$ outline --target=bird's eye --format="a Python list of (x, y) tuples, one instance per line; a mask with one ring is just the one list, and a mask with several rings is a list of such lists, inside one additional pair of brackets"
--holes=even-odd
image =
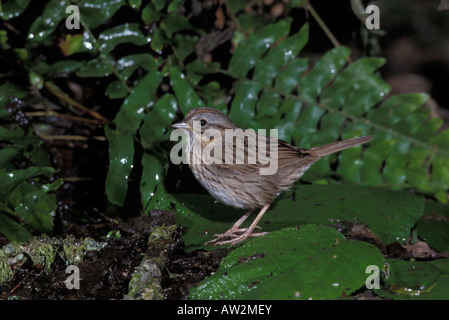
[(207, 121), (203, 119), (202, 120), (201, 118), (200, 123), (203, 128), (207, 123)]

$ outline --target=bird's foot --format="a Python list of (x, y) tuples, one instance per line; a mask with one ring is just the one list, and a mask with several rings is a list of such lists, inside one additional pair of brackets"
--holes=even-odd
[(231, 246), (239, 243), (243, 241), (250, 236), (253, 237), (263, 236), (269, 233), (267, 232), (254, 233), (248, 228), (232, 228), (222, 234), (215, 234), (216, 238), (210, 241), (206, 242), (206, 245), (216, 245), (231, 244)]

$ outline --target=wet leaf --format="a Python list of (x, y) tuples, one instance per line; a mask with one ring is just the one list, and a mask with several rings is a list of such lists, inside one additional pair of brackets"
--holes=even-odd
[(229, 115), (230, 119), (240, 128), (254, 128), (250, 120), (255, 117), (255, 110), (258, 98), (259, 93), (262, 88), (262, 86), (255, 82), (249, 81), (239, 81), (236, 86), (235, 93), (231, 108)]
[(5, 2), (0, 5), (0, 18), (4, 20), (8, 20), (17, 17), (28, 7), (30, 0), (11, 0), (6, 2)]
[(162, 79), (162, 75), (156, 68), (149, 73), (135, 86), (130, 94), (123, 103), (114, 121), (117, 126), (117, 130), (123, 133), (134, 134), (138, 129), (145, 114), (146, 109), (152, 106), (156, 99), (156, 91)]
[[(282, 70), (284, 66), (294, 59), (307, 42), (308, 41), (309, 27), (306, 23), (299, 32), (278, 42), (264, 57), (256, 62), (253, 78), (256, 81), (264, 85), (272, 85), (273, 81)], [(296, 77), (298, 77), (297, 73)]]
[(380, 296), (394, 299), (405, 300), (447, 300), (449, 297), (449, 259), (442, 259), (434, 261), (411, 261), (393, 260), (389, 261), (388, 276), (384, 278), (385, 286), (374, 292)]
[(78, 34), (74, 35), (68, 34), (64, 40), (59, 43), (59, 46), (64, 56), (69, 56), (76, 53), (83, 52), (88, 52), (92, 51), (91, 44), (85, 41), (85, 40), (82, 34)]
[(205, 107), (205, 105), (198, 95), (194, 90), (184, 74), (176, 67), (171, 67), (169, 71), (170, 73), (170, 80), (177, 99), (179, 107), (184, 114), (187, 114), (190, 110), (194, 108)]
[(93, 59), (91, 60), (90, 60), (82, 67), (76, 72), (76, 75), (80, 77), (103, 77), (108, 76), (114, 72), (114, 69), (112, 65), (108, 63), (103, 59)]
[(111, 99), (118, 99), (125, 98), (128, 94), (128, 87), (125, 86), (120, 80), (116, 80), (108, 85), (105, 92), (107, 96)]
[(428, 243), (433, 248), (441, 252), (449, 252), (449, 206), (446, 204), (427, 202), (425, 209), (425, 215), (416, 223), (416, 230), (420, 238)]
[(105, 133), (109, 143), (109, 168), (105, 183), (106, 193), (109, 201), (114, 204), (121, 206), (124, 204), (128, 188), (128, 179), (132, 169), (134, 154), (134, 140), (131, 134), (127, 133), (123, 133), (113, 130), (109, 126), (105, 126)]
[(161, 27), (164, 31), (165, 29), (166, 35), (170, 38), (171, 38), (173, 34), (181, 30), (192, 30), (193, 28), (185, 16), (176, 14), (172, 14), (167, 16), (166, 16), (161, 23)]
[(172, 0), (169, 4), (167, 10), (169, 13), (178, 11), (182, 6), (184, 4), (185, 0)]
[(9, 201), (14, 210), (15, 214), (20, 218), (27, 222), (29, 226), (39, 234), (51, 234), (53, 230), (53, 217), (57, 207), (57, 203), (55, 194), (51, 193), (62, 185), (62, 178), (53, 183), (39, 186), (34, 184), (24, 183), (20, 184), (12, 193)]
[[(32, 130), (17, 128), (13, 130), (0, 126), (0, 138), (3, 142), (3, 147), (0, 151), (0, 219), (1, 223), (0, 230), (9, 240), (24, 241), (31, 237), (30, 231), (40, 234), (50, 234), (53, 230), (53, 216), (57, 206), (56, 196), (53, 192), (61, 186), (63, 180), (59, 179), (50, 184), (43, 184), (40, 178), (48, 178), (56, 171), (49, 164), (49, 160), (46, 152), (42, 150), (39, 139), (33, 134)], [(30, 162), (31, 166), (17, 170), (16, 165), (19, 160), (23, 163)]]
[(228, 70), (232, 74), (237, 77), (244, 77), (250, 69), (254, 67), (259, 58), (279, 39), (287, 35), (290, 28), (289, 23), (282, 20), (275, 24), (271, 24), (261, 30), (256, 31), (248, 36), (248, 39), (241, 43), (237, 48), (231, 59)]
[(160, 98), (152, 108), (150, 112), (146, 113), (143, 119), (143, 123), (139, 131), (142, 145), (145, 149), (152, 149), (158, 143), (164, 140), (168, 128), (175, 118), (177, 109), (177, 102), (175, 97), (171, 94), (166, 94)]
[[(364, 224), (386, 244), (394, 242), (402, 242), (409, 237), (412, 228), (424, 212), (424, 199), (405, 191), (393, 191), (387, 188), (380, 188), (345, 185), (300, 185), (294, 189), (294, 193), (288, 196), (285, 195), (276, 201), (258, 224), (265, 231), (272, 231), (284, 228), (308, 224), (337, 225), (345, 221)], [(184, 226), (187, 230), (183, 237), (185, 245), (190, 250), (197, 248), (204, 248), (204, 243), (212, 239), (214, 234), (222, 233), (229, 229), (232, 225), (244, 212), (215, 202), (210, 195), (190, 195), (174, 194), (163, 196), (158, 205), (158, 209), (168, 209), (175, 203), (177, 221)], [(252, 218), (250, 217), (243, 227), (249, 224)]]
[(7, 97), (15, 97), (21, 99), (25, 98), (27, 96), (27, 92), (20, 87), (14, 84), (9, 82), (6, 82), (1, 85), (0, 86), (0, 96)]
[[(145, 53), (143, 54), (137, 54), (126, 56), (118, 60), (115, 67), (117, 72), (119, 72), (123, 79), (126, 80), (139, 68), (142, 68), (147, 71), (155, 70), (157, 67), (157, 61), (150, 55)], [(106, 93), (110, 99), (118, 99), (126, 97), (129, 93), (129, 89), (127, 85), (121, 80), (116, 80), (109, 84), (106, 90)]]
[(381, 252), (375, 247), (363, 242), (346, 240), (343, 235), (332, 228), (314, 225), (304, 225), (298, 229), (288, 228), (274, 232), (267, 236), (255, 239), (234, 250), (223, 259), (218, 270), (190, 292), (190, 299), (277, 299), (288, 300), (299, 299), (303, 300), (314, 299), (335, 299), (348, 296), (365, 285), (366, 275), (366, 267), (370, 265), (383, 266), (384, 258)]
[(83, 67), (85, 63), (84, 61), (72, 60), (63, 60), (50, 65), (44, 62), (37, 63), (34, 68), (33, 70), (38, 73), (43, 75), (50, 74), (55, 74), (70, 73), (75, 71), (78, 70)]
[(0, 185), (0, 201), (6, 203), (9, 197), (11, 192), (16, 188), (24, 181), (28, 179), (36, 177), (40, 175), (45, 174), (53, 173), (56, 171), (50, 167), (41, 167), (43, 168), (35, 167), (30, 167), (25, 169), (12, 170), (12, 171), (4, 169), (0, 170), (0, 180), (2, 181)]
[(317, 96), (321, 94), (325, 85), (331, 81), (337, 74), (341, 68), (345, 65), (350, 54), (350, 50), (347, 48), (342, 46), (329, 51), (319, 60), (308, 74), (301, 78), (298, 85), (299, 89), (299, 95), (308, 102), (314, 103)]
[(154, 70), (158, 65), (156, 59), (147, 53), (142, 53), (140, 54), (134, 54), (123, 57), (117, 60), (117, 64), (116, 69), (122, 74), (124, 79), (127, 79), (140, 67), (147, 71)]
[(78, 4), (80, 9), (80, 15), (82, 22), (87, 24), (90, 28), (94, 29), (104, 23), (105, 21), (113, 16), (121, 6), (126, 5), (126, 0), (91, 0), (89, 1), (81, 2)]
[(10, 241), (23, 242), (32, 239), (33, 235), (22, 226), (22, 225), (12, 218), (4, 214), (0, 214), (0, 233), (4, 234)]
[(142, 166), (143, 170), (140, 185), (140, 189), (142, 201), (142, 205), (145, 211), (149, 209), (149, 205), (151, 200), (154, 196), (156, 191), (156, 187), (162, 182), (165, 176), (165, 167), (163, 163), (159, 157), (153, 155), (148, 153), (144, 153), (142, 160)]
[(28, 37), (29, 43), (38, 43), (46, 39), (56, 28), (60, 21), (68, 17), (68, 16), (65, 12), (67, 6), (61, 5), (61, 1), (53, 0), (48, 2), (45, 7), (41, 16), (36, 19), (31, 26), (28, 33)]
[(125, 24), (114, 27), (103, 32), (99, 36), (98, 43), (100, 52), (106, 54), (110, 52), (118, 45), (123, 43), (130, 44), (138, 45), (138, 46), (147, 44), (149, 42), (147, 38), (143, 35), (139, 28), (139, 24), (135, 23), (125, 23)]
[(153, 3), (148, 3), (142, 11), (142, 15), (141, 17), (143, 21), (147, 24), (151, 24), (154, 22), (158, 21), (161, 17), (162, 16), (156, 9)]
[(142, 1), (143, 0), (128, 0), (129, 4), (133, 9), (137, 10), (141, 7)]
[(29, 75), (29, 80), (31, 85), (35, 87), (39, 90), (40, 90), (43, 88), (44, 84), (44, 80), (41, 75), (38, 74), (34, 72), (30, 72)]

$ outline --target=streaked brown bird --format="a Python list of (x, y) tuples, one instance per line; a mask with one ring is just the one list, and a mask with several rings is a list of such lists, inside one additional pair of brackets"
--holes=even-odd
[[(190, 111), (181, 122), (175, 123), (172, 127), (185, 130), (189, 139), (186, 152), (190, 155), (190, 167), (195, 177), (201, 184), (216, 200), (233, 207), (248, 210), (229, 230), (222, 234), (218, 234), (215, 239), (206, 243), (215, 245), (228, 244), (234, 245), (243, 241), (250, 236), (262, 236), (268, 232), (253, 233), (259, 221), (279, 194), (291, 188), (294, 183), (303, 175), (310, 166), (324, 156), (370, 141), (372, 137), (368, 136), (339, 141), (309, 149), (304, 149), (293, 146), (286, 142), (255, 133), (256, 145), (250, 143), (251, 135), (236, 126), (226, 115), (219, 111), (211, 108), (198, 108)], [(207, 149), (211, 157), (223, 161), (192, 161), (195, 153), (200, 154)], [(240, 228), (241, 225), (256, 208), (261, 210), (248, 228)], [(261, 174), (261, 170), (269, 167), (268, 159), (275, 159), (277, 163), (276, 170), (269, 174)], [(226, 150), (226, 145), (230, 145), (233, 153), (230, 161), (226, 152), (217, 153)], [(226, 138), (227, 129), (238, 133), (231, 140)], [(238, 161), (237, 153), (242, 150), (244, 155), (243, 161)], [(236, 143), (239, 138), (243, 139), (243, 144)], [(259, 155), (264, 155), (269, 158), (264, 158)]]

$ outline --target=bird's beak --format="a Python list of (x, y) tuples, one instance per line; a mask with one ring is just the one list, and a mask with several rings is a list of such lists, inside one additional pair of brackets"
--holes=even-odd
[(180, 122), (173, 124), (172, 127), (178, 129), (191, 129), (191, 126), (188, 124), (184, 122)]

